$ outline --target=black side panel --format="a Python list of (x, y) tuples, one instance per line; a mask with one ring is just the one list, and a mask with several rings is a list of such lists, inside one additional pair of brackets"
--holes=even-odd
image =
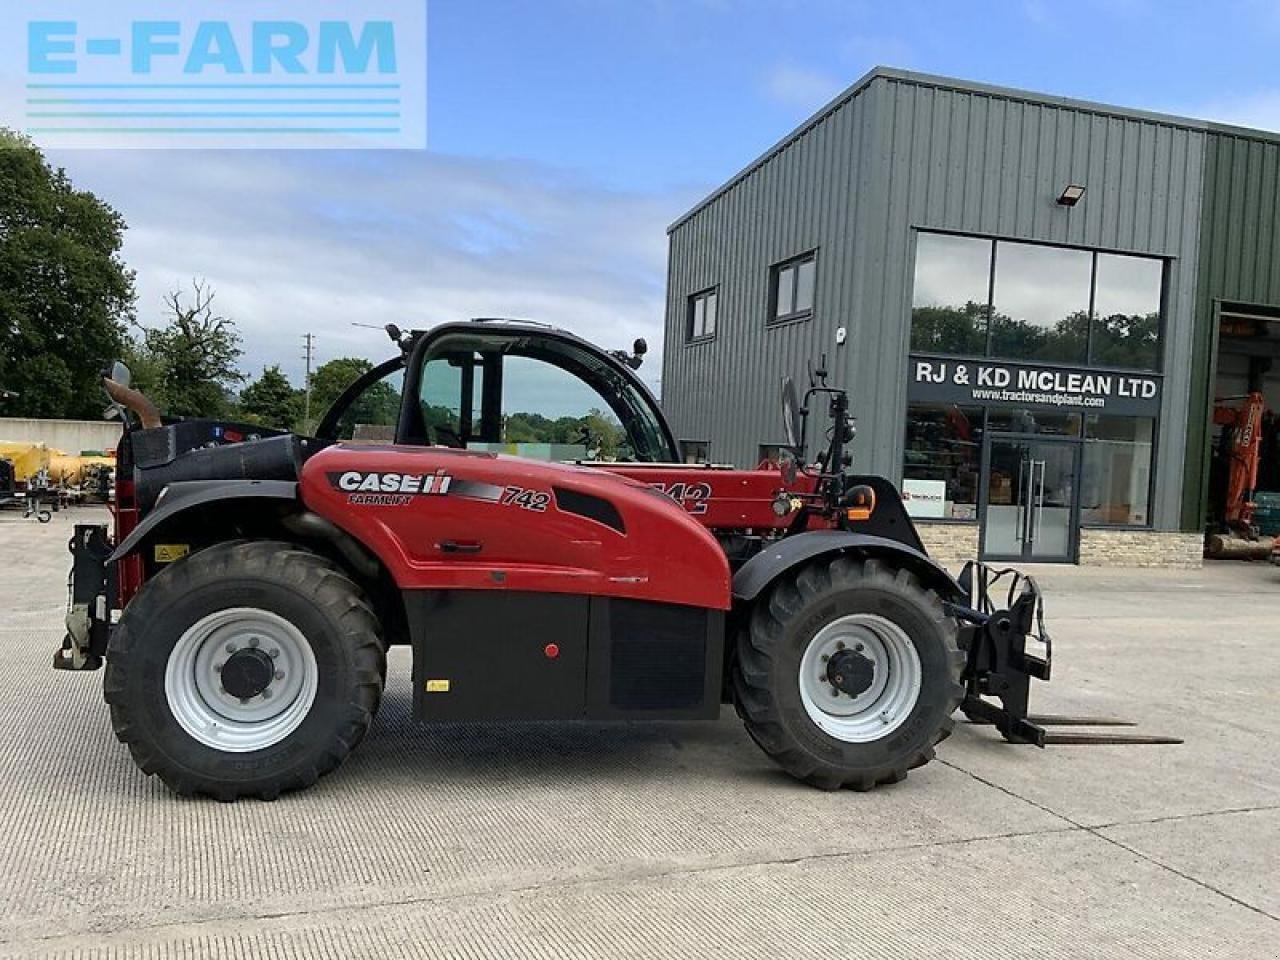
[(595, 495), (561, 487), (553, 487), (557, 507), (560, 511), (577, 515), (593, 520), (625, 534), (626, 530), (622, 516), (611, 501)]
[(712, 719), (718, 716), (722, 677), (724, 614), (718, 611), (645, 602), (581, 596), (504, 591), (406, 591), (405, 600), (414, 650), (415, 716), (433, 721), (521, 720)]
[(588, 700), (589, 716), (597, 719), (632, 718), (715, 719), (719, 711), (724, 635), (723, 614), (718, 611), (633, 600), (595, 598), (592, 602), (592, 640)]
[[(405, 600), (414, 648), (415, 715), (420, 719), (443, 721), (490, 720), (575, 719), (584, 715), (587, 663), (589, 599), (582, 596), (515, 592), (442, 590), (406, 592)], [(555, 644), (554, 657), (548, 655), (548, 644)]]
[[(310, 441), (291, 435), (278, 435), (254, 440), (201, 447), (180, 452), (170, 459), (150, 463), (138, 455), (145, 449), (154, 455), (166, 444), (171, 448), (192, 438), (179, 432), (180, 427), (190, 428), (204, 421), (198, 421), (133, 433), (134, 452), (138, 459), (136, 496), (144, 512), (152, 507), (162, 489), (174, 482), (220, 480), (265, 480), (296, 481)], [(222, 429), (215, 425), (211, 430)]]

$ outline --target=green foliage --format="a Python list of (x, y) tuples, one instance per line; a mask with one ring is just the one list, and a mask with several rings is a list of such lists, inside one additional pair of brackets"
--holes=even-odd
[(914, 308), (912, 316), (911, 347), (914, 351), (966, 355), (983, 355), (986, 351), (986, 336), (990, 309), (988, 305), (969, 301), (962, 307), (936, 306)]
[(292, 429), (302, 412), (301, 392), (293, 387), (278, 365), (264, 368), (262, 375), (241, 392), (238, 417), (246, 421), (282, 430)]
[(362, 358), (344, 357), (328, 361), (313, 371), (311, 381), (311, 418), (318, 420), (332, 405), (344, 390), (360, 376), (372, 369), (373, 364)]
[(236, 366), (242, 353), (240, 337), (233, 320), (214, 314), (212, 307), (215, 295), (211, 288), (199, 280), (193, 282), (193, 297), (188, 305), (181, 290), (167, 295), (168, 324), (160, 328), (139, 328), (142, 337), (135, 343), (131, 354), (144, 370), (140, 386), (145, 382), (153, 391), (150, 395), (164, 413), (171, 416), (216, 418), (229, 415), (232, 409), (231, 390), (245, 379)]
[[(989, 322), (992, 342), (991, 355), (1012, 360), (1085, 363), (1091, 318), (1087, 311), (1074, 311), (1047, 328), (991, 311), (989, 306), (970, 301), (962, 307), (935, 306), (914, 308), (912, 314), (911, 349), (915, 351), (972, 356), (987, 356), (987, 331)], [(1159, 313), (1129, 316), (1120, 314), (1093, 318), (1092, 363), (1107, 366), (1149, 368), (1155, 364), (1159, 331)]]
[(580, 444), (595, 452), (599, 459), (615, 459), (626, 446), (626, 435), (621, 425), (611, 415), (594, 408), (582, 417), (562, 417), (552, 420), (538, 413), (518, 412), (510, 414), (504, 422), (503, 443), (535, 443)]
[[(399, 389), (388, 378), (370, 385), (340, 418), (337, 436), (346, 439), (353, 437), (356, 425), (375, 426), (394, 426), (398, 418), (401, 397)], [(350, 384), (374, 367), (370, 362), (362, 358), (343, 357), (328, 361), (313, 372), (311, 414), (313, 420), (318, 421)]]
[(133, 276), (119, 257), (125, 225), (122, 216), (90, 192), (76, 190), (63, 170), (51, 168), (33, 143), (0, 127), (0, 387), (20, 394), (4, 402), (0, 412), (10, 416), (98, 418), (106, 402), (98, 378), (103, 365), (119, 356), (134, 303)]

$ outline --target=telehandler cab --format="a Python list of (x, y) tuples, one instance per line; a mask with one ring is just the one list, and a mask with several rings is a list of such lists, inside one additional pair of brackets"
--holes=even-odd
[[(781, 394), (790, 455), (782, 465), (745, 470), (681, 463), (672, 430), (635, 370), (643, 353), (605, 352), (567, 332), (526, 322), (471, 320), (406, 334), (388, 326), (399, 353), (349, 386), (309, 438), (207, 419), (165, 423), (118, 364), (104, 383), (127, 427), (121, 443), (114, 526), (77, 526), (67, 636), (53, 660), (58, 669), (96, 669), (106, 660), (105, 693), (115, 731), (140, 767), (181, 793), (271, 799), (335, 769), (367, 732), (382, 694), (389, 645), (411, 646), (415, 715), (427, 721), (714, 719), (732, 701), (754, 741), (787, 772), (818, 787), (864, 789), (901, 780), (950, 733), (957, 708), (1012, 740), (1043, 745), (1051, 736), (1026, 713), (1029, 680), (1049, 678), (1050, 649), (1034, 580), (970, 563), (957, 581), (928, 557), (894, 487), (881, 477), (847, 474), (854, 428), (846, 394), (817, 373), (802, 400), (788, 379)], [(511, 377), (529, 371), (569, 380), (622, 428), (611, 460), (591, 459), (603, 445), (587, 434), (576, 445), (518, 445), (517, 451), (573, 463), (502, 454), (512, 419)], [(807, 425), (823, 411), (827, 442), (812, 463), (805, 455)]]

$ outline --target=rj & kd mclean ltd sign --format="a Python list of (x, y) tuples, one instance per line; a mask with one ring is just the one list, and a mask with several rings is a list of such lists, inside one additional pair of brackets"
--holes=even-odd
[(962, 404), (994, 404), (1043, 408), (1050, 407), (1116, 415), (1155, 416), (1159, 413), (1162, 389), (1161, 377), (1153, 375), (980, 360), (946, 359), (910, 356), (909, 398), (914, 401)]

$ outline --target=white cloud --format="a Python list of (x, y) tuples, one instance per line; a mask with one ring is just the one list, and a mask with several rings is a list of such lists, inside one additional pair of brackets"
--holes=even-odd
[(823, 73), (787, 64), (781, 64), (773, 68), (765, 79), (765, 89), (770, 98), (782, 104), (810, 111), (817, 109), (831, 100), (849, 84), (840, 79)]
[(219, 310), (237, 321), (247, 346), (243, 367), (255, 375), (264, 364), (279, 363), (299, 382), (303, 332), (314, 332), (320, 361), (347, 354), (383, 360), (391, 347), (378, 332), (350, 326), (352, 322), (420, 327), (471, 316), (518, 316), (566, 327), (609, 348), (627, 347), (636, 336), (646, 337), (652, 347), (643, 374), (657, 380), (661, 364), (667, 224), (696, 197), (615, 192), (569, 172), (520, 161), (486, 161), (416, 152), (349, 153), (169, 152), (67, 153), (55, 156), (79, 186), (93, 190), (120, 210), (129, 224), (124, 257), (138, 275), (138, 319), (151, 325), (160, 321), (163, 294), (201, 276), (217, 290)]

